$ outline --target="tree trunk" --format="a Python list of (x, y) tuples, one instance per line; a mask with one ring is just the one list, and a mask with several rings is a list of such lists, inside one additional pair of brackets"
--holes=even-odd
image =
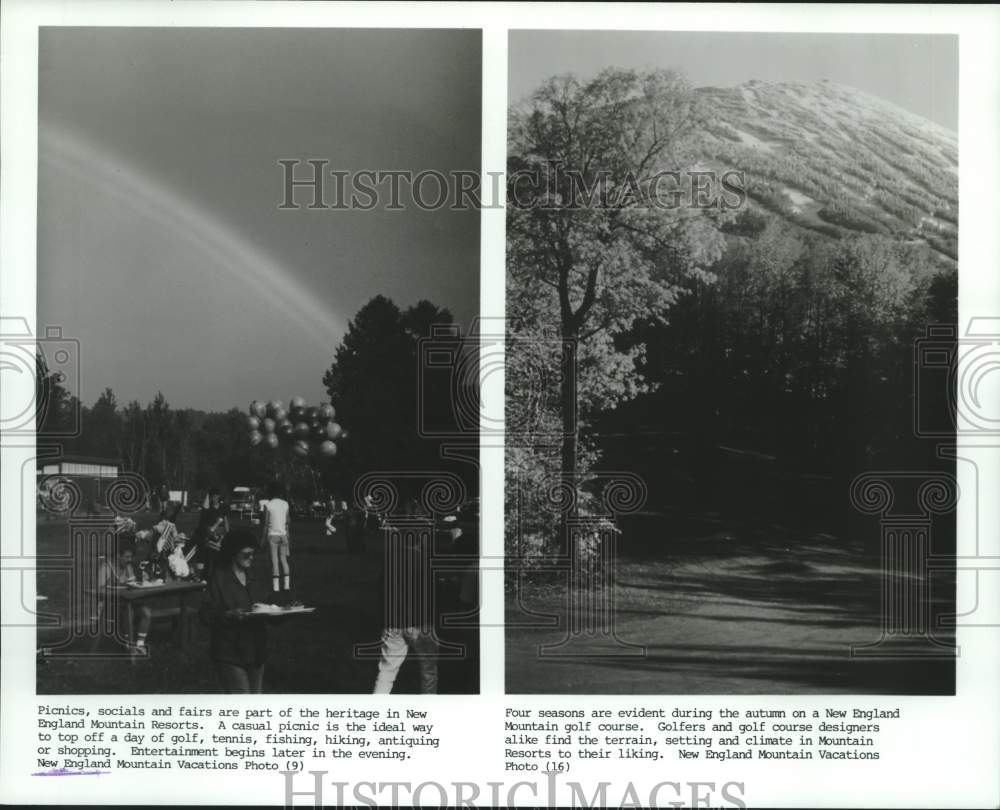
[(576, 471), (578, 447), (578, 429), (575, 416), (576, 406), (575, 385), (569, 378), (571, 374), (567, 372), (563, 374), (560, 400), (562, 415), (561, 471), (564, 478), (569, 481)]
[[(560, 470), (563, 483), (575, 492), (577, 487), (576, 475), (578, 456), (578, 433), (576, 375), (576, 338), (568, 335), (564, 340), (564, 349), (567, 353), (561, 370), (560, 395), (561, 423), (562, 433), (560, 459)], [(571, 520), (577, 516), (576, 497), (570, 508), (561, 510), (559, 524), (559, 541), (566, 544), (566, 553), (572, 554), (570, 531)]]

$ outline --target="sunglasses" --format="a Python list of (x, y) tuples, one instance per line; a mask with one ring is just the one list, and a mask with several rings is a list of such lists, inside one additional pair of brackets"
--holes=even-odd
[(249, 551), (242, 551), (238, 552), (237, 556), (247, 558), (255, 556), (255, 551), (251, 550)]

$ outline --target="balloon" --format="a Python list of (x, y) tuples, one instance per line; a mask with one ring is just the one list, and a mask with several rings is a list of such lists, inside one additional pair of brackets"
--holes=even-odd
[(318, 408), (312, 406), (307, 408), (305, 412), (307, 421), (312, 421), (318, 419)]
[(270, 449), (274, 449), (278, 447), (279, 443), (279, 438), (276, 434), (272, 433), (268, 433), (264, 438), (265, 442)]
[(306, 402), (304, 398), (300, 396), (293, 396), (290, 401), (290, 408), (294, 411), (298, 411), (303, 410), (306, 406)]
[(267, 404), (266, 409), (268, 415), (273, 417), (278, 411), (283, 410), (283, 403), (279, 400), (272, 400)]
[(266, 406), (264, 402), (255, 399), (250, 405), (250, 414), (259, 418), (263, 418), (266, 414)]
[(274, 432), (276, 423), (272, 418), (264, 418), (261, 423), (261, 427), (263, 431), (268, 434), (272, 434)]
[(249, 439), (251, 446), (256, 446), (260, 444), (263, 438), (262, 434), (258, 431), (254, 430), (249, 433)]
[(326, 432), (325, 426), (321, 424), (315, 424), (311, 429), (311, 433), (313, 437), (317, 440), (322, 440), (328, 438)]
[(325, 427), (325, 437), (331, 440), (335, 440), (343, 434), (343, 430), (339, 424), (335, 422), (330, 422)]
[(257, 431), (260, 427), (260, 419), (257, 417), (252, 415), (247, 417), (247, 427), (249, 431)]
[(303, 439), (309, 435), (309, 425), (304, 422), (299, 422), (294, 425), (293, 432), (296, 437)]
[(280, 423), (287, 418), (287, 413), (281, 406), (274, 411), (273, 417), (276, 423)]
[(276, 428), (276, 433), (285, 438), (291, 437), (293, 433), (293, 426), (289, 420), (285, 419), (279, 423)]
[(309, 445), (304, 439), (296, 439), (292, 446), (293, 452), (300, 456), (307, 456), (309, 452)]
[(350, 434), (347, 430), (344, 430), (341, 435), (340, 439), (348, 439)]
[(323, 456), (332, 457), (336, 455), (338, 449), (334, 441), (326, 440), (319, 445), (319, 453)]
[(318, 416), (321, 421), (328, 422), (333, 419), (335, 415), (335, 411), (332, 405), (328, 404), (323, 404), (318, 409)]

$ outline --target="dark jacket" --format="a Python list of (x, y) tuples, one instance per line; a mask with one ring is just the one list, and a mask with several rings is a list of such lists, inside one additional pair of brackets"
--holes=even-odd
[(210, 653), (212, 660), (249, 668), (263, 664), (266, 658), (266, 629), (261, 618), (247, 618), (240, 620), (227, 617), (226, 612), (234, 608), (252, 609), (253, 601), (249, 589), (238, 580), (230, 564), (224, 564), (214, 571), (206, 591), (199, 615), (202, 621), (211, 628)]
[(199, 521), (193, 535), (192, 539), (199, 547), (205, 544), (208, 539), (209, 530), (220, 518), (227, 515), (221, 506), (217, 508), (210, 506), (206, 508), (202, 508), (199, 514)]

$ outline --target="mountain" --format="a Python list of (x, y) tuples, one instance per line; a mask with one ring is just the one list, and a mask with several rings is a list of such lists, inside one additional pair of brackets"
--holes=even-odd
[(700, 160), (710, 168), (744, 170), (751, 209), (767, 209), (802, 227), (837, 238), (854, 233), (878, 233), (909, 242), (926, 242), (948, 265), (957, 261), (958, 182), (957, 134), (879, 98), (845, 86), (824, 81), (813, 83), (767, 83), (754, 80), (734, 88), (705, 87), (697, 90), (709, 111), (709, 124), (699, 145)]

